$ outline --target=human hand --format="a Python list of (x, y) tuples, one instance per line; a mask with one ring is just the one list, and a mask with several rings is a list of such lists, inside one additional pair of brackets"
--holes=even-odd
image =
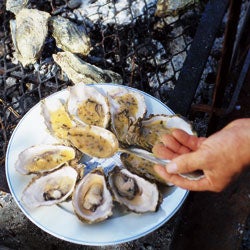
[[(155, 145), (152, 152), (159, 158), (172, 159), (171, 163), (164, 166), (157, 165), (154, 167), (156, 172), (166, 179), (166, 181), (183, 188), (195, 191), (204, 191), (206, 190), (218, 192), (223, 190), (232, 180), (236, 176), (250, 163), (250, 119), (240, 119), (232, 122), (223, 129), (207, 138), (199, 138), (195, 136), (189, 135), (184, 131), (177, 129), (173, 131), (172, 135), (165, 135), (161, 138), (162, 142)], [(179, 175), (180, 174), (196, 171), (194, 170), (203, 170), (205, 176), (199, 180), (189, 180)]]

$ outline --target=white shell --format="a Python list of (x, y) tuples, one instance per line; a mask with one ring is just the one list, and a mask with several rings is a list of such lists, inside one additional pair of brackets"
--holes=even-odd
[(146, 103), (143, 95), (137, 92), (130, 90), (126, 88), (117, 88), (116, 90), (108, 94), (109, 104), (110, 102), (111, 120), (111, 126), (112, 130), (116, 135), (119, 141), (124, 141), (129, 128), (133, 124), (137, 122), (139, 118), (143, 118), (145, 116), (147, 108), (146, 107)]
[(15, 164), (15, 167), (18, 172), (22, 174), (28, 174), (37, 173), (48, 172), (60, 167), (63, 164), (75, 158), (75, 151), (73, 148), (62, 145), (44, 144), (32, 146), (24, 150), (19, 154), (18, 159)]
[[(109, 184), (111, 188), (111, 192), (112, 192), (116, 201), (124, 205), (131, 211), (139, 213), (152, 212), (156, 211), (159, 203), (160, 194), (156, 184), (148, 181), (143, 178), (131, 173), (126, 169), (119, 169), (119, 167), (115, 167), (109, 174), (108, 179)], [(136, 195), (132, 198), (133, 197), (128, 198), (124, 196), (122, 196), (120, 191), (116, 187), (115, 181), (115, 176), (120, 173), (128, 177), (124, 183), (124, 187), (130, 192), (132, 190), (129, 182), (132, 180), (137, 183), (138, 191), (137, 189)]]
[(67, 106), (69, 112), (72, 117), (79, 122), (84, 125), (94, 125), (106, 128), (109, 124), (110, 120), (110, 113), (109, 106), (107, 101), (107, 97), (103, 96), (95, 87), (83, 84), (84, 83), (80, 83), (68, 88), (70, 93), (68, 101)]
[(112, 215), (113, 201), (112, 196), (110, 192), (107, 187), (105, 178), (103, 172), (101, 168), (97, 168), (91, 172), (86, 175), (77, 185), (74, 191), (72, 199), (72, 203), (76, 214), (81, 221), (89, 223), (94, 223), (102, 221), (106, 219)]
[(42, 176), (31, 181), (31, 182), (28, 186), (24, 191), (22, 197), (22, 201), (30, 208), (35, 208), (41, 206), (48, 206), (60, 203), (68, 198), (72, 194), (77, 178), (77, 171), (73, 168), (69, 166), (66, 166)]
[(96, 126), (86, 125), (88, 126), (77, 126), (73, 128), (70, 129), (68, 133), (68, 138), (72, 145), (82, 152), (92, 157), (104, 158), (108, 158), (113, 156), (117, 151), (119, 146), (118, 141), (114, 134), (108, 130), (104, 128)]

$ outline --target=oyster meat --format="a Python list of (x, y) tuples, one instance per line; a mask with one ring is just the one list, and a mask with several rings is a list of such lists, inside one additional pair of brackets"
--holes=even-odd
[(78, 53), (83, 55), (87, 55), (90, 52), (91, 48), (90, 38), (88, 36), (84, 27), (82, 26), (78, 26), (78, 25), (63, 17), (59, 16), (55, 16), (51, 18), (49, 23), (51, 27), (52, 31), (52, 36), (55, 38), (57, 46), (62, 49), (62, 50), (67, 51), (74, 53)]
[(11, 20), (10, 23), (12, 38), (15, 48), (15, 57), (25, 66), (29, 64), (35, 63), (41, 52), (48, 32), (48, 22), (50, 14), (46, 12), (33, 9), (29, 9), (23, 8), (18, 12), (16, 16), (16, 20)]
[(152, 212), (156, 211), (162, 199), (161, 195), (158, 189), (156, 184), (148, 181), (143, 178), (131, 173), (131, 172), (126, 169), (121, 169), (120, 167), (116, 166), (113, 170), (109, 172), (108, 177), (108, 181), (110, 188), (115, 200), (119, 203), (123, 205), (129, 210), (138, 213)]
[(101, 167), (98, 167), (91, 172), (84, 176), (82, 180), (78, 183), (73, 193), (72, 202), (75, 212), (77, 216), (81, 221), (89, 223), (96, 223), (102, 221), (106, 219), (112, 215), (113, 201), (112, 196), (106, 184), (106, 180), (103, 171)]
[(145, 100), (143, 95), (137, 92), (130, 90), (126, 88), (117, 88), (116, 90), (108, 94), (109, 104), (110, 102), (111, 122), (111, 128), (117, 137), (120, 142), (126, 144), (126, 137), (129, 129), (131, 125), (136, 123), (139, 119), (145, 116), (146, 112), (146, 105)]
[(76, 84), (77, 83), (83, 83), (87, 84), (92, 83), (122, 83), (122, 79), (120, 75), (119, 74), (109, 70), (102, 70), (102, 69), (88, 63), (84, 61), (75, 55), (69, 52), (60, 52), (56, 54), (53, 54), (53, 58), (55, 61), (61, 68), (66, 74), (71, 81)]
[(15, 167), (18, 172), (22, 174), (28, 174), (37, 173), (48, 172), (60, 167), (65, 163), (75, 158), (75, 150), (71, 147), (66, 146), (62, 145), (44, 144), (39, 144), (41, 145), (32, 146), (24, 150), (20, 153), (16, 162)]
[(77, 177), (77, 171), (73, 168), (69, 166), (65, 166), (57, 170), (33, 179), (24, 191), (22, 197), (22, 201), (30, 208), (35, 208), (41, 206), (48, 206), (60, 203), (66, 200), (73, 192), (76, 183)]
[(79, 150), (83, 153), (88, 155), (92, 157), (104, 158), (108, 158), (112, 156), (117, 152), (119, 144), (118, 143), (117, 139), (113, 133), (108, 130), (104, 128), (92, 125), (88, 125), (84, 126), (77, 126), (70, 129), (69, 128), (68, 134), (68, 138), (71, 143)]
[(75, 120), (84, 125), (94, 125), (106, 128), (109, 124), (110, 120), (110, 114), (109, 105), (106, 97), (103, 95), (96, 89), (92, 86), (87, 85), (80, 83), (69, 88), (69, 98), (67, 103), (67, 107), (70, 114)]
[(75, 124), (75, 123), (71, 118), (66, 110), (66, 108), (64, 104), (58, 99), (52, 98), (46, 98), (45, 100), (41, 101), (41, 113), (44, 118), (45, 123), (48, 129), (51, 134), (67, 143), (68, 139), (68, 130), (76, 125)]

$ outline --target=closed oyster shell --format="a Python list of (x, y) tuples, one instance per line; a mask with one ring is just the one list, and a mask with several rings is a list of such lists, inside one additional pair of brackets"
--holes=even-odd
[(60, 203), (66, 200), (72, 193), (74, 189), (76, 183), (77, 177), (77, 171), (73, 168), (69, 166), (65, 166), (55, 171), (35, 178), (34, 178), (26, 188), (23, 193), (22, 197), (22, 201), (30, 208), (35, 208), (41, 206), (48, 206)]
[(56, 54), (52, 54), (55, 61), (62, 69), (73, 83), (83, 83), (87, 84), (94, 83), (122, 83), (122, 79), (120, 75), (119, 74), (109, 70), (103, 70), (80, 59), (80, 58), (73, 54), (69, 52), (60, 52)]
[(19, 11), (27, 6), (28, 2), (28, 0), (7, 0), (6, 3), (6, 10), (10, 11), (16, 15)]
[(15, 53), (15, 57), (25, 66), (29, 64), (35, 63), (41, 52), (44, 44), (44, 42), (48, 32), (48, 20), (50, 16), (47, 12), (41, 11), (34, 9), (29, 9), (23, 8), (18, 12), (16, 16), (16, 20), (11, 20), (10, 24), (12, 37), (13, 42), (16, 50)]
[(26, 174), (39, 173), (48, 172), (60, 167), (65, 163), (70, 161), (74, 159), (76, 155), (74, 149), (70, 147), (62, 145), (44, 144), (32, 146), (24, 150), (20, 153), (16, 162), (15, 167), (18, 172), (22, 174)]
[(199, 1), (200, 0), (158, 0), (156, 6), (156, 10), (155, 15), (159, 17), (164, 17), (170, 15), (174, 16), (178, 15), (181, 10), (187, 8), (192, 5)]
[(52, 29), (52, 35), (55, 39), (56, 41), (56, 45), (60, 48), (65, 51), (68, 51), (74, 53), (78, 53), (83, 55), (87, 55), (90, 52), (91, 48), (90, 38), (88, 36), (84, 27), (83, 26), (79, 26), (76, 24), (67, 19), (60, 16), (55, 16), (50, 19), (50, 25)]
[(158, 207), (162, 200), (160, 199), (162, 198), (156, 184), (148, 181), (143, 178), (131, 173), (131, 172), (126, 169), (122, 169), (116, 166), (113, 170), (109, 172), (108, 177), (108, 181), (110, 188), (115, 200), (126, 207), (129, 210), (138, 213), (152, 212), (156, 211)]
[(98, 167), (91, 172), (84, 176), (82, 180), (78, 183), (73, 193), (72, 202), (75, 212), (77, 216), (81, 221), (86, 222), (90, 224), (99, 222), (105, 220), (112, 215), (113, 201), (112, 196), (110, 192), (107, 187), (105, 178), (104, 173), (101, 167)]
[(108, 127), (110, 120), (110, 111), (108, 102), (106, 97), (99, 92), (95, 87), (79, 83), (69, 88), (69, 98), (67, 103), (67, 107), (70, 115), (78, 122), (84, 125), (93, 125), (103, 127), (105, 128)]

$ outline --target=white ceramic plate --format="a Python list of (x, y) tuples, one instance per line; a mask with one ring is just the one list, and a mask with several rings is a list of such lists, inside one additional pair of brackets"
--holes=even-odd
[[(47, 131), (42, 117), (40, 113), (40, 103), (38, 103), (23, 117), (15, 129), (10, 139), (6, 156), (6, 174), (10, 190), (15, 200), (22, 211), (31, 221), (43, 230), (56, 237), (74, 243), (86, 245), (112, 245), (127, 242), (141, 237), (157, 229), (170, 219), (177, 211), (187, 197), (188, 191), (175, 187), (170, 187), (165, 190), (163, 202), (157, 212), (139, 215), (134, 213), (125, 213), (118, 208), (114, 208), (114, 215), (106, 221), (92, 225), (84, 224), (74, 215), (71, 202), (64, 202), (61, 206), (56, 205), (48, 207), (40, 207), (33, 210), (28, 209), (21, 201), (21, 196), (23, 191), (33, 176), (23, 176), (16, 171), (14, 166), (20, 152), (26, 148), (36, 144), (49, 143), (56, 141)], [(132, 88), (124, 87), (134, 91), (137, 91), (144, 95), (148, 110), (148, 114), (152, 113), (159, 114), (173, 114), (173, 112), (165, 105), (155, 98), (147, 94)], [(99, 84), (94, 86), (100, 91), (107, 92), (121, 86), (112, 84)], [(65, 89), (46, 98), (58, 98), (64, 101), (67, 100), (69, 92)], [(115, 163), (119, 163), (119, 158), (117, 155), (103, 162), (104, 167), (108, 167)], [(89, 163), (93, 164), (93, 158)]]

